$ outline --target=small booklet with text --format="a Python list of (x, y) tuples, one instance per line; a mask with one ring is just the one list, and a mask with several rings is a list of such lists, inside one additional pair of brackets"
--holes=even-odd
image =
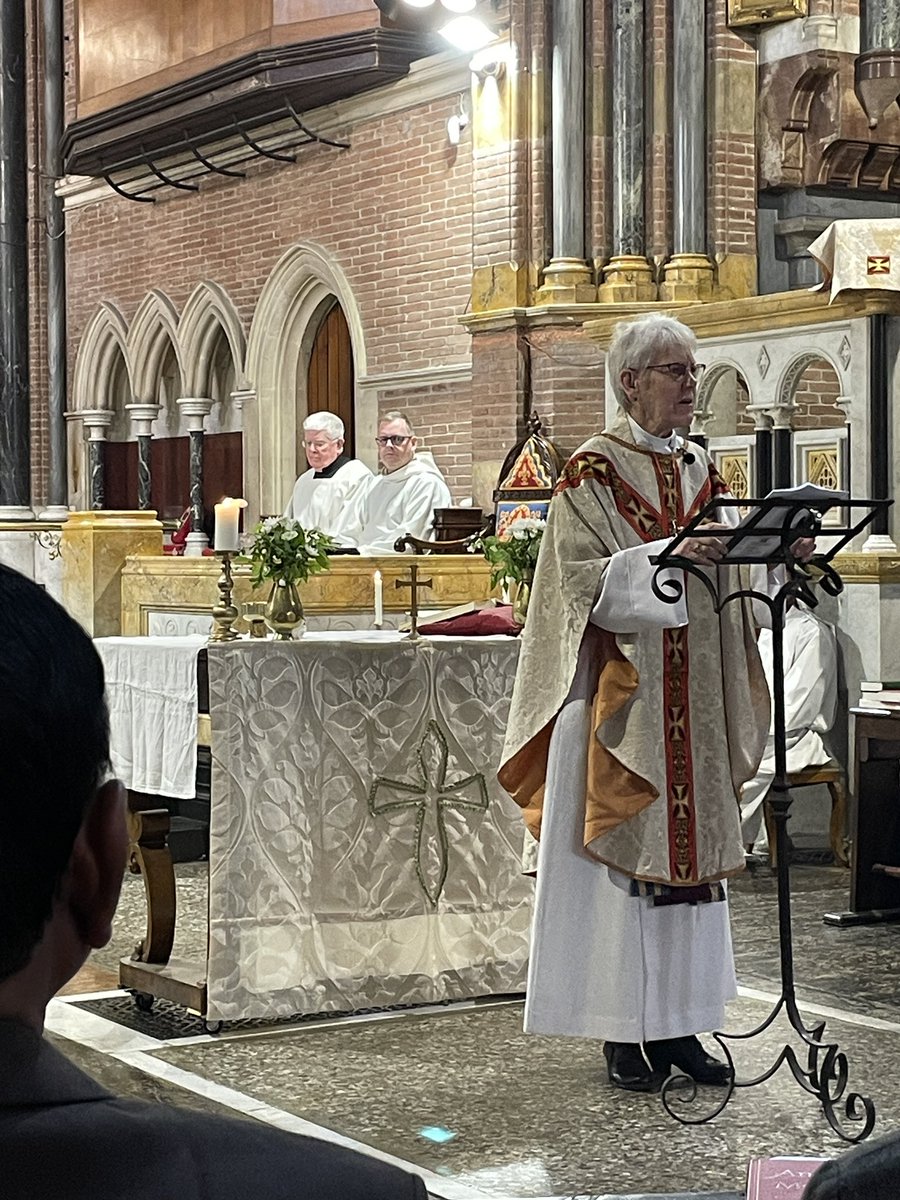
[(808, 1183), (819, 1167), (829, 1160), (825, 1158), (808, 1156), (756, 1157), (750, 1160), (747, 1179), (746, 1200), (801, 1200)]
[[(733, 541), (724, 559), (764, 561), (775, 555), (782, 545), (782, 532), (787, 521), (790, 529), (804, 524), (808, 510), (801, 508), (792, 511), (793, 503), (782, 506), (776, 505), (761, 515), (758, 508), (752, 508), (737, 526), (737, 530), (752, 528), (753, 534)], [(769, 492), (765, 499), (782, 499), (790, 502), (805, 501), (816, 504), (816, 512), (822, 513), (847, 501), (849, 497), (847, 492), (824, 488), (808, 483), (789, 488), (775, 489)]]

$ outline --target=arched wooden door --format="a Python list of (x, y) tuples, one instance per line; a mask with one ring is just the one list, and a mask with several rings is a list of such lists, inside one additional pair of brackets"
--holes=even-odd
[(346, 319), (339, 303), (335, 303), (323, 318), (316, 333), (310, 357), (307, 378), (307, 412), (328, 411), (340, 416), (345, 428), (345, 453), (355, 457), (354, 386), (354, 366), (350, 334)]

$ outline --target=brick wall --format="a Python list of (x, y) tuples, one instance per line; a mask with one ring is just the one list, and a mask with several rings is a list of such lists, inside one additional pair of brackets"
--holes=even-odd
[(469, 383), (433, 385), (414, 390), (384, 390), (379, 399), (379, 417), (390, 411), (400, 411), (408, 414), (414, 426), (421, 448), (431, 452), (440, 468), (456, 502), (471, 497), (473, 420), (471, 388)]
[[(469, 361), (469, 336), (456, 320), (468, 302), (472, 265), (471, 142), (465, 137), (455, 149), (448, 145), (446, 123), (459, 104), (456, 94), (413, 110), (362, 123), (351, 131), (352, 149), (344, 151), (322, 146), (302, 147), (293, 166), (250, 166), (243, 181), (205, 183), (198, 195), (162, 196), (154, 206), (113, 199), (71, 211), (68, 222), (69, 361), (73, 361), (84, 327), (103, 299), (118, 305), (128, 321), (150, 288), (163, 289), (179, 311), (198, 281), (211, 280), (226, 289), (248, 330), (260, 292), (279, 257), (299, 239), (322, 245), (347, 276), (359, 309), (365, 335), (368, 376)], [(423, 399), (423, 414), (416, 419), (427, 439), (429, 406)]]
[(841, 394), (839, 380), (832, 366), (826, 360), (817, 360), (807, 367), (798, 381), (794, 393), (795, 406), (793, 424), (794, 430), (810, 430), (826, 428), (842, 428), (846, 423), (844, 413), (834, 405), (835, 400)]
[[(756, 48), (751, 35), (742, 35), (726, 26), (726, 0), (707, 0), (708, 55), (707, 66), (710, 103), (710, 137), (708, 151), (708, 216), (712, 254), (756, 254), (756, 211), (757, 205), (754, 106), (746, 101), (754, 94)], [(749, 95), (742, 85), (751, 84)]]
[(546, 435), (555, 443), (566, 458), (586, 439), (604, 426), (603, 392), (603, 355), (598, 345), (586, 338), (580, 329), (537, 328), (530, 331), (528, 338), (531, 350), (532, 407), (541, 417)]

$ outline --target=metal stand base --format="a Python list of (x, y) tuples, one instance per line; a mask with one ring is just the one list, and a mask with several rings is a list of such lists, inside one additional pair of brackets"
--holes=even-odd
[[(697, 1086), (684, 1076), (671, 1076), (663, 1086), (661, 1097), (665, 1110), (681, 1124), (705, 1124), (721, 1114), (736, 1089), (756, 1086), (771, 1078), (785, 1062), (798, 1084), (817, 1099), (830, 1126), (841, 1139), (851, 1143), (861, 1142), (872, 1132), (876, 1115), (874, 1101), (855, 1092), (847, 1093), (849, 1071), (847, 1058), (836, 1043), (825, 1040), (825, 1020), (818, 1020), (806, 1026), (797, 1004), (794, 985), (790, 900), (789, 856), (786, 826), (791, 801), (789, 791), (776, 780), (771, 801), (776, 832), (778, 910), (782, 984), (781, 996), (764, 1020), (749, 1032), (732, 1034), (716, 1032), (711, 1035), (722, 1049), (732, 1073), (731, 1082), (713, 1110), (697, 1117), (691, 1116), (689, 1110), (699, 1094)], [(799, 1051), (790, 1043), (783, 1046), (770, 1067), (754, 1078), (736, 1080), (734, 1059), (727, 1043), (750, 1040), (764, 1033), (783, 1012), (798, 1037)], [(841, 1121), (852, 1123), (856, 1128), (846, 1128)]]

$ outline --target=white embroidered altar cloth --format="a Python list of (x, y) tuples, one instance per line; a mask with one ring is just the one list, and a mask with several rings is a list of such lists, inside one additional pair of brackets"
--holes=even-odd
[(337, 1011), (515, 992), (525, 987), (533, 882), (521, 874), (522, 823), (518, 810), (496, 781), (519, 645), (511, 638), (429, 638), (413, 643), (395, 632), (357, 632), (346, 634), (312, 634), (293, 642), (249, 641), (208, 646), (213, 765), (210, 855), (208, 1014), (211, 1020)]

